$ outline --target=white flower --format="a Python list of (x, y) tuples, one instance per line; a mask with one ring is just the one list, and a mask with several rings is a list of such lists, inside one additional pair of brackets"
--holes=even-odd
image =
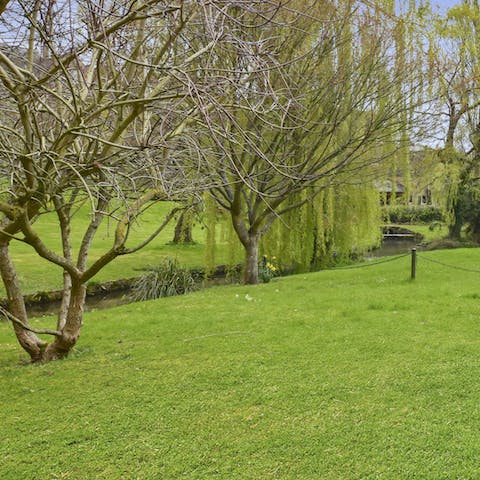
[(246, 293), (245, 298), (247, 301), (251, 301), (253, 300), (253, 296), (252, 298), (248, 293), (247, 295)]

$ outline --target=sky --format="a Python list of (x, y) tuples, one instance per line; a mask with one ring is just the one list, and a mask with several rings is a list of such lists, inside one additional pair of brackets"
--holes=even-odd
[(437, 6), (442, 10), (448, 9), (449, 8), (459, 3), (460, 3), (461, 0), (431, 0), (431, 3), (433, 7)]

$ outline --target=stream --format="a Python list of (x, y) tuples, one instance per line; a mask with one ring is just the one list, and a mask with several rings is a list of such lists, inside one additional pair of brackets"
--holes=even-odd
[(421, 248), (418, 244), (417, 240), (413, 239), (407, 239), (395, 240), (389, 239), (383, 241), (382, 245), (378, 248), (369, 252), (366, 256), (368, 259), (388, 256), (399, 255), (411, 252), (412, 248), (420, 249)]
[[(128, 289), (126, 289), (122, 291), (117, 290), (110, 292), (106, 291), (101, 294), (92, 295), (86, 298), (85, 311), (89, 311), (99, 309), (104, 309), (126, 304), (132, 302), (128, 297)], [(50, 315), (55, 315), (58, 313), (60, 306), (60, 301), (57, 300), (45, 301), (27, 304), (27, 310), (28, 316), (33, 318)]]

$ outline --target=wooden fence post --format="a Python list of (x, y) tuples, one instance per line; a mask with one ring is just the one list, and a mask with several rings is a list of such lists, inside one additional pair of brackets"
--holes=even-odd
[(414, 280), (416, 276), (416, 271), (417, 253), (416, 248), (412, 248), (411, 253), (411, 279)]

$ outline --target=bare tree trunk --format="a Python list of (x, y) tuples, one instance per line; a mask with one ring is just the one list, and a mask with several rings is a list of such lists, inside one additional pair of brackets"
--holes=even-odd
[(192, 223), (190, 220), (190, 215), (183, 211), (180, 215), (176, 224), (174, 231), (174, 236), (173, 243), (180, 244), (193, 243), (192, 228)]
[(465, 220), (463, 212), (464, 208), (463, 203), (463, 195), (460, 194), (456, 200), (453, 206), (453, 221), (448, 227), (449, 232), (448, 235), (449, 238), (455, 240), (461, 240), (461, 234), (462, 228), (465, 223)]
[[(57, 196), (53, 199), (61, 231), (62, 244), (64, 257), (72, 263), (73, 260), (71, 240), (70, 213), (70, 207), (68, 202), (66, 205), (64, 199)], [(58, 315), (57, 326), (57, 330), (60, 331), (64, 328), (68, 312), (68, 307), (70, 303), (72, 282), (70, 273), (66, 270), (63, 271), (63, 292), (61, 305)]]
[(259, 284), (259, 277), (258, 260), (260, 233), (252, 228), (248, 229), (243, 215), (238, 207), (238, 196), (230, 212), (233, 226), (245, 250), (245, 258), (244, 271), (243, 275), (245, 284)]
[(461, 238), (461, 230), (464, 222), (456, 221), (453, 225), (449, 225), (448, 230), (449, 230), (448, 237), (449, 238), (453, 240), (458, 240), (458, 242)]
[(55, 338), (53, 342), (48, 344), (37, 336), (34, 332), (30, 331), (26, 309), (17, 274), (9, 253), (9, 242), (4, 240), (0, 242), (0, 273), (7, 293), (8, 303), (8, 310), (12, 317), (12, 323), (18, 341), (22, 347), (30, 356), (32, 362), (48, 361), (65, 358), (69, 353), (78, 340), (82, 323), (86, 292), (86, 286), (78, 281), (72, 281), (69, 304), (66, 313), (63, 325), (59, 332), (54, 332)]
[(59, 336), (57, 336), (53, 342), (47, 346), (43, 360), (48, 361), (65, 358), (77, 342), (80, 335), (80, 331), (82, 326), (83, 313), (86, 293), (86, 285), (73, 280), (67, 315), (64, 327)]
[[(0, 244), (0, 273), (6, 290), (8, 301), (8, 309), (11, 314), (25, 325), (28, 326), (28, 320), (23, 296), (21, 290), (17, 274), (9, 253), (9, 242), (4, 240)], [(24, 350), (30, 355), (32, 362), (34, 362), (42, 360), (45, 348), (47, 344), (34, 333), (22, 327), (20, 324), (13, 322), (13, 327), (18, 341)]]
[(244, 284), (259, 284), (258, 254), (259, 250), (259, 235), (250, 236), (246, 245), (244, 245), (246, 253), (245, 265), (244, 276)]

